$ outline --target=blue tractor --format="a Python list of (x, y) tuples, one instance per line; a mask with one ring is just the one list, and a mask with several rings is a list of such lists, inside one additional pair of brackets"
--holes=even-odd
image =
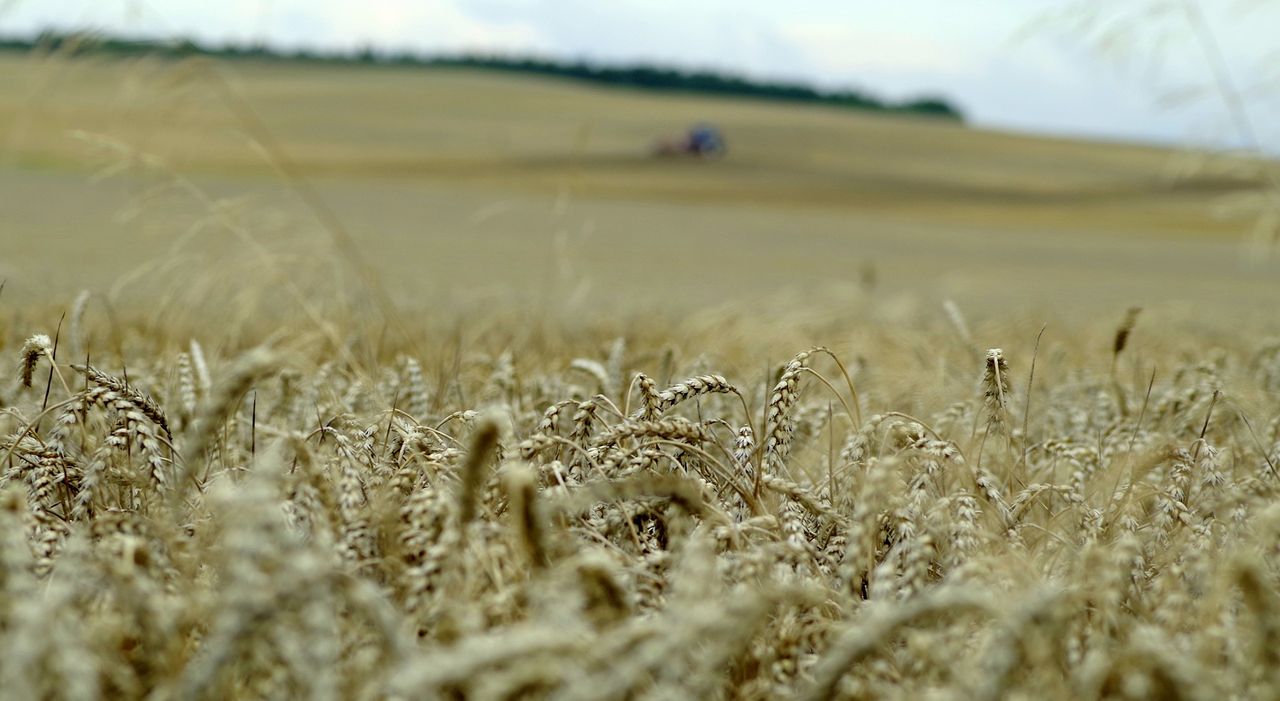
[(654, 145), (653, 154), (660, 157), (685, 156), (708, 159), (722, 157), (728, 149), (722, 132), (713, 125), (706, 123), (699, 123), (690, 128), (686, 133), (678, 137), (662, 139)]

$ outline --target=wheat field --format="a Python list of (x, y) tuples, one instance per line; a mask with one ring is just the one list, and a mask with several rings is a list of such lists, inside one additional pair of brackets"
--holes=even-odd
[[(1252, 182), (1240, 174), (1161, 181), (1172, 154), (1154, 149), (1052, 141), (772, 105), (662, 98), (501, 76), (242, 65), (229, 78), (259, 123), (187, 103), (212, 98), (202, 65), (6, 59), (0, 108), (10, 139), (0, 177), (8, 186), (0, 312), (0, 452), (0, 695), (9, 698), (280, 699), (1268, 699), (1280, 696), (1280, 570), (1280, 346), (1272, 262), (1240, 263), (1239, 226), (1213, 216), (1215, 202)], [(744, 145), (722, 164), (656, 164), (629, 153), (653, 133), (716, 107)], [(389, 99), (410, 81), (442, 82), (419, 96), (442, 108), (422, 124)], [(526, 116), (503, 144), (490, 141), (501, 104)], [(947, 160), (911, 146), (928, 141), (971, 157)], [(554, 120), (569, 99), (594, 120)], [(121, 84), (135, 89), (117, 104), (103, 95)], [(797, 146), (784, 130), (800, 130), (819, 145)]]
[[(401, 309), (416, 311), (450, 305), (535, 302), (543, 313), (559, 313), (567, 304), (632, 311), (701, 309), (728, 302), (769, 303), (782, 297), (857, 303), (870, 277), (881, 300), (935, 310), (939, 299), (955, 298), (977, 312), (1005, 307), (1012, 289), (1025, 309), (1051, 314), (1117, 314), (1132, 304), (1231, 311), (1244, 299), (1278, 302), (1276, 260), (1239, 265), (1252, 219), (1233, 205), (1267, 178), (1235, 162), (1207, 162), (1158, 148), (1018, 136), (923, 121), (757, 102), (659, 95), (492, 73), (276, 64), (39, 58), (0, 54), (0, 187), (6, 194), (6, 255), (0, 261), (11, 299), (39, 302), (55, 293), (69, 300), (86, 287), (126, 294), (157, 277), (156, 267), (263, 271), (265, 252), (292, 275), (334, 249), (331, 233), (281, 173), (281, 156), (340, 222), (353, 246)], [(651, 142), (702, 119), (723, 126), (731, 156), (715, 163), (663, 162), (646, 157)], [(351, 270), (313, 271), (320, 280)]]

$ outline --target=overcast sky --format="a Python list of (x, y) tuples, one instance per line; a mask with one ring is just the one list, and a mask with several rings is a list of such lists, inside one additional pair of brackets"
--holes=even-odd
[[(282, 46), (350, 49), (369, 45), (426, 52), (484, 51), (612, 61), (643, 61), (805, 81), (825, 86), (862, 88), (893, 98), (935, 93), (955, 100), (975, 124), (1061, 134), (1180, 142), (1239, 143), (1238, 131), (1215, 95), (1197, 105), (1166, 105), (1174, 94), (1184, 97), (1211, 84), (1212, 72), (1192, 26), (1179, 11), (1151, 17), (1146, 8), (1183, 4), (1148, 0), (769, 0), (113, 0), (0, 0), (0, 34), (23, 34), (49, 28), (91, 28), (117, 33), (194, 37), (205, 41), (266, 42)], [(1270, 119), (1280, 102), (1280, 44), (1272, 36), (1280, 25), (1280, 0), (1199, 0), (1232, 80), (1247, 92), (1250, 122), (1267, 149), (1280, 150), (1280, 120)], [(1100, 8), (1103, 14), (1086, 33), (1061, 16), (1046, 22), (1044, 14), (1084, 6)]]

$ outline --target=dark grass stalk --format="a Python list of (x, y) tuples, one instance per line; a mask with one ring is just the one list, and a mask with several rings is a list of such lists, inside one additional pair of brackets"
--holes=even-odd
[(1245, 425), (1252, 439), (1259, 450), (1270, 472), (1273, 477), (1277, 476), (1277, 469), (1268, 452), (1259, 439), (1250, 421), (1241, 408), (1236, 407), (1237, 414)]
[(256, 436), (257, 414), (257, 397), (258, 393), (254, 389), (251, 407), (251, 430), (250, 451), (251, 463), (256, 463)]
[(1034, 384), (1035, 370), (1038, 357), (1038, 352), (1043, 334), (1047, 328), (1048, 324), (1044, 324), (1037, 335), (1031, 360), (1028, 380), (1026, 401), (1024, 405), (1023, 428), (1023, 448), (1020, 461), (1020, 466), (1025, 469), (1030, 441), (1029, 432), (1029, 416)]
[(492, 419), (483, 419), (474, 431), (464, 465), (461, 472), (461, 482), (459, 492), (460, 509), (459, 514), (459, 522), (464, 526), (470, 522), (475, 515), (478, 501), (486, 479), (486, 471), (496, 451), (499, 437), (499, 428)]
[[(60, 334), (63, 322), (65, 319), (65, 311), (60, 318), (55, 333), (52, 351), (50, 355), (50, 368), (47, 376), (46, 387), (41, 407), (41, 412), (47, 408), (50, 391), (56, 363), (57, 351), (60, 339)], [(68, 387), (68, 395), (70, 391)]]
[(1127, 396), (1117, 372), (1119, 359), (1121, 354), (1127, 346), (1139, 315), (1143, 308), (1134, 305), (1128, 309), (1121, 323), (1117, 328), (1113, 337), (1112, 352), (1113, 350), (1110, 373), (1114, 389), (1121, 414), (1126, 417), (1129, 413)]

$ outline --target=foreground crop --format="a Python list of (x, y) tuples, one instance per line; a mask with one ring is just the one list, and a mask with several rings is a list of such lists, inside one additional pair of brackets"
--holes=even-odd
[[(8, 347), (18, 366), (0, 393), (3, 467), (0, 528), (0, 682), (12, 698), (957, 698), (1268, 698), (1280, 692), (1280, 613), (1275, 566), (1280, 347), (1244, 344), (1199, 358), (1169, 355), (1148, 384), (1116, 369), (1130, 329), (1123, 328), (1109, 366), (1078, 357), (1031, 375), (1032, 356), (960, 348), (965, 380), (939, 383), (942, 397), (900, 405), (892, 376), (876, 376), (876, 358), (849, 365), (826, 349), (807, 350), (752, 381), (707, 372), (706, 361), (655, 352), (662, 341), (600, 342), (600, 357), (521, 356), (518, 349), (460, 359), (429, 380), (414, 356), (368, 362), (338, 349), (315, 358), (270, 347), (209, 358), (198, 344), (143, 337), (126, 371), (53, 360), (55, 342), (38, 335)], [(912, 371), (929, 382), (939, 373), (926, 361)]]

